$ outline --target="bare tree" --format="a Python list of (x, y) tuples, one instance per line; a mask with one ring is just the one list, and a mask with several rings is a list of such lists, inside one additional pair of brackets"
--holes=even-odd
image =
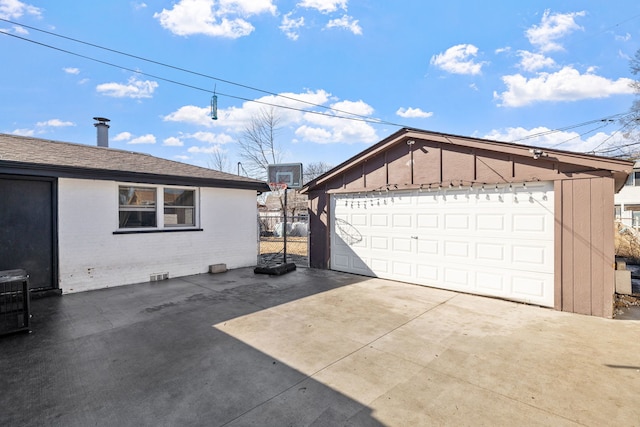
[(622, 126), (622, 132), (625, 138), (632, 140), (634, 145), (627, 147), (621, 147), (627, 149), (620, 151), (625, 151), (624, 156), (635, 159), (640, 158), (640, 153), (637, 146), (640, 142), (640, 48), (630, 61), (630, 66), (632, 74), (639, 77), (630, 84), (636, 94), (636, 98), (633, 103), (628, 114), (623, 117), (620, 121)]
[(242, 132), (238, 140), (239, 151), (239, 155), (243, 162), (243, 166), (249, 175), (258, 179), (266, 179), (267, 171), (267, 165), (272, 164), (281, 163), (282, 155), (277, 144), (276, 139), (277, 134), (280, 129), (279, 125), (281, 120), (277, 114), (274, 107), (262, 109), (251, 119)]
[(231, 173), (231, 169), (230, 162), (226, 154), (220, 149), (218, 149), (211, 154), (207, 162), (208, 168), (224, 172)]
[(334, 167), (322, 161), (317, 162), (313, 162), (308, 164), (304, 167), (303, 174), (303, 182), (307, 183), (328, 171)]

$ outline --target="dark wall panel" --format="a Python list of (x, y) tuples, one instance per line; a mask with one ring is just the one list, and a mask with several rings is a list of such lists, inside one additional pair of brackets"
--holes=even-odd
[(53, 289), (57, 287), (55, 275), (55, 241), (54, 181), (47, 181), (23, 179), (10, 179), (0, 178), (0, 270), (15, 269), (20, 268), (26, 270), (30, 277), (30, 285), (32, 289)]

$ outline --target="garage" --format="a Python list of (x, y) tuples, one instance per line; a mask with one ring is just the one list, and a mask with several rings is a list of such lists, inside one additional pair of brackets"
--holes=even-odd
[(353, 193), (334, 195), (332, 199), (331, 254), (331, 266), (334, 270), (432, 286), (453, 290), (492, 296), (553, 307), (553, 186), (549, 182), (509, 187), (434, 189), (430, 191), (382, 192), (364, 196)]
[(372, 146), (305, 185), (301, 191), (309, 196), (310, 230), (310, 266), (522, 302), (560, 310), (604, 317), (612, 317), (614, 289), (614, 217), (613, 194), (621, 188), (633, 166), (629, 161), (405, 128)]

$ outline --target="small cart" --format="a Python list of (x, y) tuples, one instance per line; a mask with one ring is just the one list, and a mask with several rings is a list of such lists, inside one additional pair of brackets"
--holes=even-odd
[(30, 309), (29, 278), (27, 272), (21, 269), (16, 269), (12, 270), (4, 270), (0, 271), (0, 335), (22, 331), (30, 332)]

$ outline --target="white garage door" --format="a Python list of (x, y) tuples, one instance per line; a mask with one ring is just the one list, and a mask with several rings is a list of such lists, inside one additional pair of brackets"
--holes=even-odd
[(335, 270), (514, 300), (552, 307), (554, 303), (554, 245), (553, 182), (544, 182), (485, 187), (432, 189), (344, 194), (332, 195), (331, 268)]

